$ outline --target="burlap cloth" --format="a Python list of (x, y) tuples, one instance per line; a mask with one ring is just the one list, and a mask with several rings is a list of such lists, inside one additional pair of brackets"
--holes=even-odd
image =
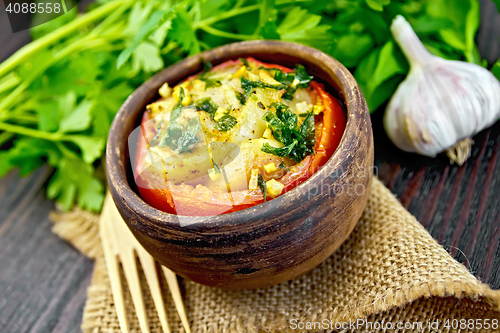
[[(223, 291), (180, 279), (190, 326), (193, 332), (289, 332), (306, 331), (306, 326), (316, 322), (316, 328), (307, 331), (318, 331), (318, 322), (335, 327), (335, 323), (343, 324), (345, 329), (335, 330), (343, 332), (468, 332), (500, 332), (499, 328), (478, 329), (480, 323), (500, 318), (500, 291), (495, 291), (479, 281), (461, 264), (454, 260), (428, 233), (417, 220), (404, 209), (394, 196), (378, 179), (374, 178), (370, 197), (361, 219), (350, 237), (330, 258), (308, 273), (291, 281), (265, 289), (238, 291)], [(88, 298), (84, 309), (82, 326), (83, 332), (120, 332), (98, 233), (98, 217), (84, 212), (75, 211), (70, 213), (53, 215), (55, 233), (68, 240), (89, 257), (95, 258), (96, 262), (91, 285), (88, 289)], [(164, 291), (172, 332), (183, 332), (169, 293), (165, 286)], [(144, 288), (145, 298), (148, 308), (152, 332), (162, 332), (148, 289)], [(129, 319), (133, 332), (140, 332), (130, 296), (126, 294)], [(413, 328), (387, 330), (387, 321), (396, 326), (399, 321), (406, 325), (412, 324)], [(367, 320), (354, 329), (345, 325), (358, 319)], [(467, 320), (467, 328), (454, 330), (452, 325), (459, 328), (460, 320), (463, 328), (465, 323), (462, 319)], [(418, 328), (417, 322), (422, 322), (422, 329)], [(478, 320), (474, 325), (469, 319)], [(445, 327), (447, 318), (450, 327)]]

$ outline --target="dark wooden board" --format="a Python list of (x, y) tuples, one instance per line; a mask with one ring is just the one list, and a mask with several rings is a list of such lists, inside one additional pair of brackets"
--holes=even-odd
[(70, 245), (51, 233), (51, 223), (48, 217), (50, 211), (54, 209), (54, 204), (45, 198), (40, 188), (46, 177), (47, 169), (43, 168), (27, 178), (19, 178), (16, 172), (12, 172), (0, 181), (0, 333), (41, 332), (80, 332), (81, 317), (86, 296), (86, 290), (90, 283), (93, 264), (91, 260), (86, 258)]
[[(445, 156), (432, 159), (410, 154), (403, 154), (393, 146), (386, 136), (381, 124), (382, 112), (373, 115), (375, 146), (375, 162), (379, 176), (407, 208), (456, 259), (466, 264), (475, 275), (495, 289), (500, 287), (500, 122), (474, 137), (473, 157), (462, 167), (450, 166)], [(44, 181), (47, 170), (41, 170), (26, 178), (19, 178), (15, 172), (0, 180), (0, 333), (45, 332), (80, 332), (81, 316), (92, 271), (93, 263), (69, 245), (50, 232), (51, 225), (48, 216), (55, 204), (45, 198), (39, 187)], [(480, 52), (490, 63), (500, 57), (500, 16), (491, 0), (481, 0), (482, 26), (477, 37)], [(18, 48), (30, 40), (27, 33), (10, 34), (5, 28), (5, 21), (0, 18), (0, 61), (4, 60)]]

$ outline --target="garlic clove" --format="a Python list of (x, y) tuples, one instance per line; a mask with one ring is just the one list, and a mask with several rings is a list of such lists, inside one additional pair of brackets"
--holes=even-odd
[(448, 157), (461, 165), (470, 154), (471, 136), (494, 123), (500, 116), (500, 82), (487, 70), (475, 64), (457, 61), (449, 61), (430, 54), (419, 40), (409, 24), (401, 15), (394, 19), (391, 29), (395, 39), (410, 62), (409, 74), (396, 90), (387, 107), (384, 117), (384, 126), (389, 137), (397, 147), (403, 150), (433, 157), (439, 153), (450, 149)]

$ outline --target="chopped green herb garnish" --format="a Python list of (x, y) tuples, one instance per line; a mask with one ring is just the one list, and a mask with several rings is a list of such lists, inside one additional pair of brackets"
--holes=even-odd
[(293, 149), (297, 144), (297, 141), (293, 141), (291, 144), (280, 148), (274, 147), (265, 142), (261, 150), (267, 153), (275, 155), (281, 157), (286, 157), (290, 155)]
[(218, 107), (211, 99), (211, 97), (204, 97), (206, 98), (201, 98), (197, 100), (194, 104), (198, 112), (199, 111), (204, 111), (210, 114), (212, 121), (214, 118), (214, 116), (218, 108)]
[[(160, 134), (159, 130), (150, 144), (152, 146), (157, 145), (162, 148), (169, 146), (172, 150), (176, 150), (180, 153), (190, 150), (190, 146), (198, 142), (197, 134), (201, 127), (198, 118), (193, 118), (187, 119), (185, 127), (177, 122), (177, 120), (182, 112), (183, 109), (182, 102), (185, 96), (184, 88), (180, 88), (179, 100), (171, 112), (170, 119), (165, 132)], [(161, 139), (156, 139), (161, 136)]]
[(312, 81), (313, 77), (314, 76), (310, 76), (302, 65), (298, 64), (295, 68), (294, 73), (295, 73), (295, 77), (299, 82), (296, 87), (303, 88), (308, 88), (311, 81)]
[(161, 139), (157, 140), (153, 140), (149, 145), (154, 146), (154, 143), (158, 144), (162, 148), (168, 145), (173, 149), (177, 148), (176, 144), (173, 142), (174, 138), (178, 138), (182, 133), (182, 126), (175, 121), (180, 115), (182, 111), (182, 100), (184, 99), (185, 95), (184, 89), (181, 86), (179, 94), (179, 100), (173, 109), (170, 115), (170, 119), (168, 123), (167, 127), (164, 133), (157, 132), (157, 135), (154, 137), (161, 135)]
[[(284, 104), (279, 102), (275, 102), (270, 105), (270, 108), (275, 108), (276, 110), (276, 117), (284, 123), (285, 127), (290, 129), (295, 128), (296, 124), (298, 123), (298, 119), (297, 115), (290, 110), (288, 106)], [(280, 131), (279, 127), (275, 130)], [(272, 112), (270, 113), (274, 115)]]
[[(294, 71), (290, 73), (285, 73), (279, 69), (269, 69), (270, 73), (274, 73), (274, 79), (279, 82), (287, 86), (286, 91), (282, 98), (289, 101), (293, 100), (293, 96), (297, 89), (298, 88), (307, 88), (313, 78), (313, 77), (309, 75), (303, 66), (299, 64), (298, 66), (297, 64)], [(293, 88), (291, 85), (296, 78), (298, 82)]]
[(284, 73), (282, 70), (278, 69), (272, 69), (272, 72), (274, 72), (274, 79), (279, 82), (283, 84), (287, 84), (288, 85), (292, 84), (295, 77), (294, 73)]
[(207, 61), (203, 58), (200, 58), (201, 63), (202, 61), (203, 67), (203, 72), (201, 73), (205, 73), (209, 71), (213, 68), (213, 64), (211, 62)]
[(312, 143), (312, 147), (310, 147), (310, 148), (314, 147), (315, 139), (315, 132), (314, 113), (310, 112), (306, 117), (300, 127), (300, 131), (301, 135), (305, 140), (306, 142), (310, 144)]
[(281, 169), (285, 169), (286, 167), (285, 163), (283, 162), (282, 162), (277, 166)]
[(227, 114), (225, 114), (217, 121), (214, 127), (218, 130), (222, 132), (225, 132), (229, 130), (234, 127), (237, 123), (237, 122), (236, 118), (231, 115)]
[(183, 88), (181, 86), (180, 89), (179, 96), (179, 100), (177, 103), (174, 107), (171, 113), (169, 122), (169, 126), (179, 117), (182, 111), (182, 102), (185, 97), (185, 92)]
[(244, 94), (240, 92), (236, 91), (235, 90), (235, 95), (237, 99), (238, 99), (242, 106), (245, 105), (245, 104), (247, 100), (247, 96)]
[(286, 86), (282, 84), (280, 85), (273, 85), (269, 84), (259, 81), (252, 81), (247, 79), (243, 77), (241, 77), (241, 84), (242, 88), (247, 96), (256, 88), (267, 88), (279, 90), (286, 89)]
[(194, 144), (198, 142), (197, 132), (202, 128), (198, 119), (199, 118), (191, 118), (187, 120), (185, 129), (177, 140), (177, 148), (179, 153), (185, 152), (190, 150), (189, 147)]
[(258, 180), (257, 182), (260, 189), (262, 193), (264, 198), (264, 202), (266, 202), (266, 197), (267, 191), (266, 184), (261, 174), (258, 175)]
[(300, 162), (307, 155), (314, 153), (315, 138), (314, 127), (314, 114), (311, 112), (307, 115), (302, 124), (298, 127), (298, 118), (284, 103), (274, 103), (269, 106), (276, 109), (276, 114), (271, 111), (265, 112), (263, 119), (267, 121), (275, 139), (285, 145), (279, 148), (273, 147), (266, 142), (260, 150), (280, 157), (288, 157), (297, 162)]
[(258, 108), (259, 106), (261, 109), (265, 109), (265, 107), (263, 103), (262, 102), (258, 102), (257, 106), (258, 104)]
[(252, 69), (250, 65), (249, 64), (248, 60), (244, 58), (239, 58), (239, 59), (246, 68), (248, 72), (249, 71)]
[(298, 80), (296, 87), (301, 88), (307, 88), (314, 77), (310, 76), (302, 65), (298, 64), (295, 68), (293, 72), (288, 73), (284, 73), (281, 69), (271, 69), (272, 73), (273, 71), (275, 80), (283, 84), (289, 85), (293, 83), (294, 79)]
[(205, 90), (212, 87), (217, 87), (221, 86), (221, 82), (219, 80), (213, 79), (208, 76), (212, 73), (208, 73), (213, 67), (212, 63), (205, 61), (202, 57), (201, 60), (204, 70), (198, 75), (198, 79), (204, 82), (205, 82)]
[(199, 77), (200, 80), (204, 82), (205, 82), (205, 90), (212, 87), (219, 87), (222, 85), (220, 81), (218, 80), (208, 78), (204, 77)]
[(220, 174), (222, 172), (219, 166), (214, 162), (212, 157), (211, 156), (211, 160), (214, 170), (214, 171), (216, 174)]

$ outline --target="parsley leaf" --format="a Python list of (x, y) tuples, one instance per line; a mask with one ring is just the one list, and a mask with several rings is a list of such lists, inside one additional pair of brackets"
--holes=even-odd
[(264, 202), (266, 202), (267, 196), (267, 189), (266, 184), (261, 174), (259, 174), (257, 179), (257, 183), (261, 191), (264, 198)]
[(235, 90), (235, 95), (237, 99), (238, 99), (242, 106), (246, 104), (247, 98), (248, 97), (244, 94), (240, 92), (236, 91)]
[(307, 45), (320, 49), (327, 52), (332, 48), (334, 37), (329, 31), (331, 26), (327, 25), (320, 25), (321, 16), (309, 13), (307, 10), (299, 7), (294, 7), (285, 17), (276, 30), (282, 40), (290, 41)]
[(302, 161), (306, 155), (314, 153), (315, 138), (314, 134), (314, 116), (313, 112), (308, 113), (302, 124), (298, 127), (298, 118), (285, 104), (279, 103), (274, 103), (269, 106), (276, 109), (276, 114), (271, 111), (265, 112), (263, 119), (268, 122), (268, 126), (272, 131), (274, 138), (285, 145), (281, 148), (273, 147), (267, 143), (264, 144), (261, 150), (268, 153), (281, 157), (288, 157), (297, 162)]
[[(286, 89), (285, 93), (282, 98), (289, 101), (293, 100), (293, 96), (297, 89), (298, 88), (307, 88), (314, 77), (310, 76), (302, 65), (298, 64), (295, 68), (293, 72), (289, 73), (284, 73), (281, 69), (272, 68), (267, 70), (274, 74), (275, 80), (285, 85)], [(295, 85), (297, 86), (292, 86), (295, 79), (299, 82)]]
[(241, 77), (241, 84), (242, 88), (248, 96), (255, 88), (267, 88), (279, 90), (286, 89), (286, 86), (282, 84), (283, 85), (275, 85), (269, 84), (259, 81), (252, 81), (243, 77)]
[(150, 143), (151, 147), (157, 145), (162, 148), (169, 146), (172, 150), (176, 150), (177, 152), (182, 153), (190, 150), (190, 146), (198, 142), (197, 134), (201, 128), (201, 126), (198, 117), (186, 119), (186, 126), (184, 126), (176, 121), (181, 114), (183, 109), (182, 102), (185, 96), (184, 90), (181, 86), (179, 96), (179, 101), (174, 107), (170, 115), (170, 119), (164, 133), (160, 132), (161, 127), (161, 123), (157, 125), (157, 133)]
[(51, 199), (56, 199), (62, 204), (63, 209), (67, 210), (71, 208), (76, 198), (80, 207), (93, 211), (100, 211), (104, 198), (104, 188), (100, 181), (94, 175), (94, 170), (92, 166), (83, 162), (78, 158), (72, 158), (64, 157), (59, 160), (56, 172), (50, 181), (47, 190), (47, 196)]
[(203, 65), (203, 72), (198, 75), (198, 79), (204, 82), (205, 82), (205, 90), (212, 87), (217, 87), (221, 86), (221, 81), (210, 78), (210, 74), (209, 72), (212, 68), (213, 66), (211, 62), (208, 62), (201, 58), (201, 61)]
[[(117, 68), (120, 68), (130, 57), (140, 45), (142, 41), (146, 39), (149, 36), (162, 25), (166, 21), (171, 19), (173, 12), (171, 11), (168, 12), (164, 11), (155, 11), (149, 18), (147, 22), (143, 25), (141, 27), (135, 36), (132, 44), (120, 53), (117, 60)], [(129, 27), (130, 30), (136, 30), (132, 27)], [(135, 5), (140, 7), (140, 2)], [(130, 17), (132, 18), (135, 16), (131, 15)]]
[(237, 123), (237, 121), (235, 117), (231, 115), (227, 114), (225, 114), (217, 121), (214, 127), (218, 130), (222, 132), (226, 132), (227, 131), (234, 127)]
[(213, 65), (210, 61), (206, 61), (204, 58), (200, 58), (201, 63), (202, 61), (203, 66), (203, 70), (201, 74), (199, 75), (202, 75), (210, 71), (213, 67)]
[(494, 65), (491, 70), (494, 75), (496, 76), (499, 81), (500, 79), (500, 60), (498, 61), (494, 64)]
[[(244, 98), (244, 99), (240, 96), (237, 93), (236, 97), (242, 102), (247, 100), (249, 95), (250, 95), (255, 88), (267, 88), (279, 90), (285, 89), (289, 88), (287, 86), (283, 84), (277, 85), (268, 84), (260, 81), (252, 81), (248, 79), (247, 79), (242, 76), (241, 79), (241, 86), (245, 93)], [(244, 105), (244, 103), (241, 104)]]
[(296, 87), (305, 88), (309, 87), (309, 85), (313, 78), (313, 76), (309, 76), (303, 65), (297, 64), (294, 71), (295, 77), (299, 82)]
[(371, 8), (376, 11), (382, 12), (384, 10), (384, 6), (390, 4), (391, 1), (389, 0), (365, 0), (367, 5)]
[(185, 129), (182, 132), (181, 136), (177, 140), (177, 144), (179, 153), (185, 152), (190, 150), (189, 147), (194, 144), (198, 142), (197, 132), (201, 129), (201, 125), (197, 117), (191, 118), (187, 120)]
[(54, 101), (48, 101), (50, 102), (41, 103), (38, 107), (36, 111), (38, 115), (38, 128), (43, 131), (48, 132), (55, 132), (59, 128), (60, 116), (58, 112), (58, 104)]
[[(43, 141), (31, 138), (22, 138), (15, 141), (13, 147), (6, 151), (0, 151), (0, 177), (2, 177), (17, 166), (20, 168), (19, 173), (23, 176), (27, 175), (45, 163), (44, 158), (46, 154), (44, 150), (49, 148)], [(45, 149), (41, 149), (42, 146)]]
[(280, 148), (274, 147), (268, 144), (267, 142), (263, 144), (262, 151), (271, 154), (281, 157), (285, 157), (289, 156), (297, 144), (297, 140), (294, 140), (291, 144)]
[(59, 128), (59, 132), (65, 133), (70, 132), (82, 131), (86, 129), (90, 126), (92, 120), (90, 111), (93, 105), (93, 101), (83, 100), (74, 110), (70, 111), (66, 111), (66, 116), (62, 118), (60, 124)]
[(199, 77), (200, 80), (205, 82), (205, 90), (212, 87), (219, 87), (221, 86), (221, 82), (218, 80), (208, 78), (204, 77)]
[(239, 58), (239, 59), (246, 68), (247, 71), (250, 71), (252, 69), (250, 65), (249, 64), (248, 60), (245, 58)]
[(163, 68), (164, 64), (163, 59), (160, 57), (159, 48), (150, 42), (144, 42), (139, 45), (132, 53), (132, 72), (137, 72), (142, 68), (146, 73), (155, 72)]
[(67, 136), (67, 140), (74, 143), (79, 147), (82, 154), (83, 160), (87, 163), (93, 163), (96, 159), (100, 157), (103, 151), (105, 139), (104, 138), (98, 137), (94, 137), (83, 135), (71, 135)]
[(196, 54), (200, 52), (200, 45), (193, 28), (193, 24), (189, 15), (180, 5), (175, 7), (176, 16), (172, 22), (172, 27), (167, 36), (174, 41), (181, 45), (184, 50), (188, 51), (190, 55)]
[(211, 97), (207, 97), (199, 99), (195, 102), (195, 106), (198, 112), (199, 111), (204, 111), (210, 114), (212, 120), (213, 118), (214, 120), (214, 116), (218, 108), (218, 107), (211, 99)]

